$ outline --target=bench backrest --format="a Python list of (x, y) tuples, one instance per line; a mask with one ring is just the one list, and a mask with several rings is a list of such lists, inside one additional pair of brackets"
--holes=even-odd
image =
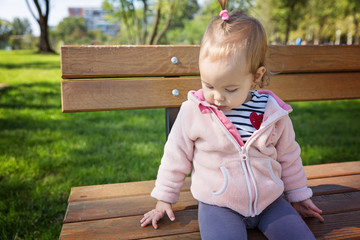
[[(131, 109), (148, 108), (170, 108), (168, 119), (168, 132), (177, 113), (173, 108), (178, 107), (185, 101), (189, 90), (196, 90), (201, 87), (198, 66), (199, 46), (171, 46), (167, 45), (147, 46), (120, 46), (61, 46), (62, 94), (62, 112), (74, 112)], [(265, 88), (274, 92), (285, 101), (303, 101), (345, 99), (360, 98), (360, 45), (351, 46), (269, 46), (267, 54), (267, 67), (273, 74), (270, 78), (270, 85)]]

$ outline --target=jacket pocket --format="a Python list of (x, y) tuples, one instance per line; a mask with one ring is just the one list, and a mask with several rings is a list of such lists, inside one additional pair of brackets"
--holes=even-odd
[[(273, 180), (274, 181), (278, 184), (282, 185), (283, 183), (279, 176), (281, 176), (281, 168), (279, 163), (276, 163), (280, 166), (274, 166), (274, 167), (272, 165), (272, 160), (270, 159), (268, 159), (268, 169), (271, 176)], [(277, 174), (275, 173), (274, 168), (275, 167), (277, 169), (277, 171), (276, 169)]]
[(229, 176), (228, 178), (228, 173), (227, 169), (223, 166), (220, 166), (220, 169), (223, 175), (224, 179), (223, 185), (221, 189), (215, 192), (212, 192), (213, 197), (214, 196), (218, 196), (223, 194), (226, 190), (228, 186)]

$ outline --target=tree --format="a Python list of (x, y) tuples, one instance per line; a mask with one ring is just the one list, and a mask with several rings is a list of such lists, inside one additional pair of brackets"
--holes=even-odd
[(22, 35), (31, 34), (32, 32), (31, 26), (29, 21), (26, 18), (22, 20), (19, 18), (14, 18), (12, 24), (12, 32), (11, 30), (12, 35)]
[(72, 44), (87, 44), (101, 43), (104, 41), (106, 41), (108, 36), (104, 35), (100, 29), (96, 30), (88, 30), (86, 20), (82, 17), (74, 17), (70, 16), (65, 18), (56, 26), (55, 30), (51, 31), (52, 39), (60, 42), (67, 45)]
[(276, 22), (278, 26), (276, 30), (285, 34), (284, 39), (284, 44), (288, 44), (289, 39), (290, 31), (296, 29), (300, 19), (303, 15), (303, 11), (309, 0), (270, 0), (270, 3), (272, 15), (272, 20)]
[(347, 3), (346, 10), (345, 10), (347, 14), (351, 15), (353, 19), (354, 31), (355, 39), (354, 44), (359, 44), (359, 31), (360, 13), (360, 1), (358, 0), (348, 0)]
[(10, 35), (11, 37), (12, 27), (10, 22), (6, 20), (0, 19), (0, 48), (6, 48)]
[(156, 44), (163, 43), (163, 40), (168, 30), (180, 27), (184, 28), (184, 19), (192, 19), (199, 8), (196, 0), (156, 0), (151, 1), (145, 0), (104, 0), (103, 7), (108, 13), (108, 18), (115, 22), (121, 21), (121, 34), (122, 40), (119, 42), (125, 42), (128, 44)]
[(85, 35), (87, 31), (87, 26), (86, 21), (83, 17), (78, 17), (78, 18), (70, 16), (65, 18), (58, 24), (53, 32), (55, 38), (64, 41), (64, 44), (75, 44), (77, 40)]
[(41, 53), (55, 53), (55, 51), (51, 48), (49, 38), (49, 32), (48, 21), (50, 9), (50, 0), (43, 0), (43, 4), (41, 5), (40, 5), (38, 0), (33, 0), (35, 6), (38, 13), (38, 17), (35, 15), (30, 5), (28, 0), (26, 0), (27, 5), (32, 15), (38, 23), (40, 28), (40, 37), (39, 48), (38, 52)]

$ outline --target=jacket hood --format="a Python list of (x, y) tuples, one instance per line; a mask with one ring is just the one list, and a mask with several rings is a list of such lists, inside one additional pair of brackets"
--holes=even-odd
[[(218, 109), (213, 105), (209, 104), (205, 99), (202, 88), (198, 90), (196, 91), (190, 91), (188, 94), (188, 99), (193, 101), (198, 102), (200, 110), (203, 113), (207, 113), (211, 112), (209, 108), (216, 110)], [(266, 94), (272, 97), (280, 108), (290, 113), (292, 111), (292, 107), (288, 104), (287, 104), (282, 100), (274, 93), (272, 91), (266, 90), (258, 90), (257, 92), (260, 94)]]
[[(227, 118), (223, 112), (219, 110), (216, 106), (209, 104), (205, 99), (202, 88), (201, 90), (195, 91), (190, 91), (188, 94), (188, 99), (194, 102), (198, 105), (200, 110), (202, 114), (208, 114), (213, 112), (238, 143), (241, 147), (245, 145), (238, 131), (231, 121)], [(280, 118), (286, 115), (292, 111), (292, 107), (284, 102), (272, 92), (267, 90), (261, 90), (257, 92), (260, 94), (268, 94), (269, 98), (268, 103), (265, 110), (264, 118), (259, 130), (260, 130)]]

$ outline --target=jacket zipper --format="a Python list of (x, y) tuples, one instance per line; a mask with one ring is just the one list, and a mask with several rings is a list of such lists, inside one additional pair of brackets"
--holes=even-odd
[[(213, 109), (211, 109), (213, 115), (215, 115), (215, 118), (227, 136), (237, 149), (240, 154), (240, 157), (242, 169), (245, 174), (246, 183), (249, 195), (249, 215), (254, 215), (253, 210), (253, 206), (252, 201), (253, 203), (252, 189), (252, 185), (255, 185), (254, 180), (255, 179), (250, 179), (250, 173), (249, 168), (247, 163), (247, 159), (246, 159), (242, 158), (245, 156), (247, 158), (247, 154), (245, 155), (243, 153), (244, 148), (241, 146), (239, 144), (235, 139), (229, 132), (228, 129), (227, 129), (216, 115)], [(254, 186), (254, 191), (257, 196), (256, 189)], [(246, 145), (247, 144), (243, 145), (246, 146)]]
[[(257, 131), (255, 135), (253, 134), (248, 140), (244, 146), (240, 146), (240, 145), (235, 139), (229, 131), (215, 114), (213, 109), (210, 108), (213, 115), (215, 115), (215, 118), (225, 133), (238, 150), (240, 153), (242, 168), (245, 174), (246, 182), (249, 195), (249, 215), (252, 217), (256, 216), (257, 211), (256, 207), (258, 198), (258, 194), (254, 175), (249, 164), (248, 150), (252, 144), (260, 134), (270, 127), (273, 123), (279, 120), (286, 115), (277, 118), (270, 123), (265, 126), (264, 128), (259, 131)], [(255, 196), (253, 201), (252, 189), (254, 189)]]

